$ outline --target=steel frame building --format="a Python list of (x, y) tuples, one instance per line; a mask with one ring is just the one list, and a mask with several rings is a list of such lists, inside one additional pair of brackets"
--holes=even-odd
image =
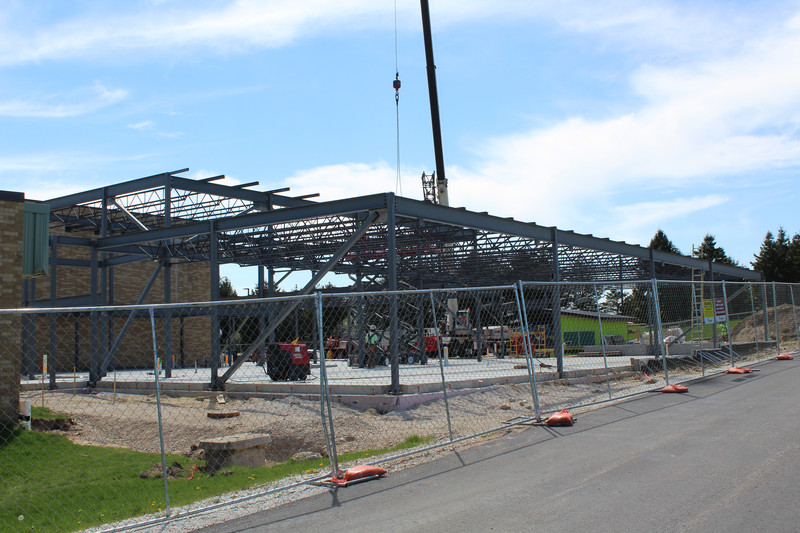
[[(33, 305), (56, 307), (105, 306), (113, 303), (108, 291), (115, 266), (140, 260), (155, 263), (151, 283), (161, 270), (182, 262), (207, 262), (210, 270), (209, 301), (219, 301), (220, 264), (258, 266), (260, 296), (274, 296), (277, 285), (292, 272), (309, 271), (313, 278), (300, 292), (308, 295), (328, 273), (347, 274), (353, 281), (353, 290), (482, 286), (528, 281), (622, 282), (646, 279), (692, 279), (692, 272), (703, 272), (706, 280), (761, 280), (761, 274), (747, 269), (654, 250), (635, 245), (481, 213), (383, 193), (323, 202), (312, 200), (316, 195), (296, 197), (286, 195), (287, 189), (263, 191), (252, 190), (257, 182), (232, 187), (216, 183), (224, 175), (197, 180), (180, 177), (186, 168), (48, 200), (51, 228), (64, 228), (50, 237), (50, 300)], [(91, 280), (87, 297), (56, 299), (59, 266), (85, 267)], [(87, 248), (90, 259), (78, 260), (58, 255), (63, 246)], [(172, 300), (168, 274), (164, 284), (164, 303)], [(218, 378), (214, 369), (214, 381), (220, 389), (231, 372)], [(212, 325), (212, 350), (218, 357), (219, 347), (214, 348), (215, 329)], [(260, 335), (261, 343), (270, 332)]]

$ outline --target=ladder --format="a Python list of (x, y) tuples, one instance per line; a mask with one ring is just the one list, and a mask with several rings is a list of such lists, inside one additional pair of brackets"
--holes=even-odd
[(691, 341), (696, 351), (701, 347), (704, 325), (703, 301), (704, 291), (704, 272), (699, 269), (692, 269), (692, 306), (691, 335)]

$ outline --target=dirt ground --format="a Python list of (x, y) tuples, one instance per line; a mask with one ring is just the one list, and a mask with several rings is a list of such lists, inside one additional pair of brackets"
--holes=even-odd
[[(295, 396), (272, 399), (225, 394), (220, 404), (217, 394), (207, 393), (192, 397), (162, 397), (162, 420), (166, 452), (199, 457), (197, 447), (202, 439), (242, 433), (268, 433), (271, 438), (266, 457), (268, 463), (285, 461), (290, 457), (327, 456), (319, 402)], [(76, 443), (100, 446), (117, 446), (145, 452), (160, 452), (156, 396), (103, 393), (89, 395), (55, 392), (45, 394), (45, 403), (51, 410), (69, 415), (75, 424), (67, 431), (59, 431)], [(333, 430), (338, 453), (393, 446), (412, 435), (431, 437), (436, 441), (447, 441), (450, 435), (444, 400), (440, 399), (409, 409), (380, 414), (371, 409), (362, 411), (333, 402)], [(482, 390), (449, 398), (453, 437), (466, 436), (502, 426), (504, 421), (535, 416), (530, 386), (526, 384), (486, 387)], [(608, 386), (604, 383), (568, 383), (564, 381), (539, 384), (538, 393), (541, 409), (545, 411), (576, 404), (608, 399)], [(613, 390), (620, 391), (643, 386), (642, 379), (629, 373), (613, 381)], [(22, 396), (39, 406), (41, 392), (26, 392)], [(232, 415), (228, 418), (210, 418), (208, 413)]]
[[(798, 344), (797, 339), (797, 334), (795, 330), (795, 313), (792, 304), (782, 304), (777, 307), (778, 323), (781, 342), (781, 347), (785, 349), (797, 349)], [(740, 322), (732, 328), (731, 335), (734, 343), (741, 342), (755, 342), (756, 336), (760, 340), (764, 339), (764, 329), (763, 317), (760, 315), (756, 317), (756, 326), (754, 326), (752, 318)], [(776, 338), (774, 324), (775, 308), (767, 308), (767, 314), (769, 325), (769, 338), (774, 341)]]
[[(201, 459), (203, 454), (197, 447), (202, 440), (242, 433), (270, 434), (265, 460), (270, 464), (296, 458), (327, 456), (324, 429), (320, 415), (320, 402), (295, 395), (272, 399), (241, 393), (205, 393), (192, 396), (161, 396), (165, 451)], [(413, 435), (432, 438), (435, 443), (449, 440), (451, 427), (454, 438), (475, 434), (503, 426), (506, 422), (534, 417), (534, 411), (530, 384), (510, 384), (488, 387), (449, 397), (450, 426), (443, 398), (408, 409), (381, 414), (372, 409), (361, 411), (332, 401), (333, 432), (338, 453), (390, 447)], [(44, 393), (44, 402), (51, 410), (68, 415), (73, 421), (72, 428), (60, 432), (78, 444), (122, 447), (144, 452), (160, 452), (159, 425), (156, 395), (114, 394), (110, 392), (74, 394), (68, 390)], [(540, 412), (545, 413), (575, 405), (588, 405), (609, 400), (609, 387), (614, 398), (666, 385), (659, 375), (647, 376), (654, 380), (647, 382), (643, 373), (612, 373), (610, 387), (603, 376), (539, 383), (537, 390)], [(745, 321), (738, 324), (733, 333), (734, 339), (752, 340), (754, 333), (752, 322)], [(782, 338), (784, 325), (794, 331), (792, 306), (780, 306), (779, 311)], [(670, 376), (676, 380), (681, 376), (696, 376), (701, 369), (688, 367), (670, 370)], [(42, 398), (40, 390), (22, 393), (22, 399), (31, 400), (33, 405), (40, 405)], [(224, 419), (211, 417), (228, 414)]]

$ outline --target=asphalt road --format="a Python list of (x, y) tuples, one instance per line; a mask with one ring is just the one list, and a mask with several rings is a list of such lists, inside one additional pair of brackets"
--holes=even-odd
[(581, 415), (573, 428), (531, 428), (418, 467), (389, 473), (385, 478), (347, 487), (200, 530), (210, 532), (293, 531), (571, 531), (693, 531), (714, 532), (759, 531), (800, 532), (800, 359), (793, 361), (773, 361), (760, 366), (760, 371), (749, 375), (725, 375), (690, 384), (686, 395), (652, 393)]

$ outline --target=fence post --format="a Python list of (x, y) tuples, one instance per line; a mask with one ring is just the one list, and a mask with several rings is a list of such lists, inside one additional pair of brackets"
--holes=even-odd
[(764, 334), (764, 339), (766, 343), (769, 343), (769, 337), (768, 314), (768, 295), (766, 287), (768, 282), (761, 282), (761, 288), (763, 303)]
[[(445, 404), (448, 427), (451, 443), (453, 440), (453, 436), (452, 427), (446, 383), (442, 353), (441, 340), (436, 313), (434, 300), (432, 292), (429, 292), (430, 302), (431, 302), (435, 336), (439, 363), (442, 385), (443, 396)], [(424, 342), (421, 349), (424, 351)], [(422, 306), (420, 306), (420, 312), (422, 312)]]
[(169, 517), (171, 512), (170, 505), (165, 451), (160, 390), (160, 383), (159, 379), (160, 373), (158, 358), (156, 336), (156, 330), (153, 310), (151, 306), (149, 310), (151, 325), (153, 345), (153, 358), (155, 382), (156, 386), (157, 412), (158, 423), (161, 455), (162, 475), (164, 482), (164, 487), (166, 507), (166, 516)]
[(757, 328), (757, 324), (755, 308), (754, 304), (753, 291), (753, 283), (751, 282), (749, 288), (752, 314), (754, 330), (754, 336), (756, 347), (758, 360), (761, 360)]
[[(529, 328), (527, 318), (527, 314), (524, 301), (523, 284), (519, 279), (516, 292), (517, 300), (518, 312), (520, 316), (520, 325), (524, 330), (524, 343), (526, 354), (526, 359), (531, 386), (531, 390), (534, 403), (536, 419), (540, 421), (541, 417), (535, 374), (535, 368), (533, 362), (533, 355), (530, 341)], [(561, 377), (561, 371), (558, 376)]]
[(723, 280), (722, 283), (723, 298), (724, 302), (725, 317), (727, 338), (728, 344), (729, 354), (729, 358), (732, 366), (734, 366), (733, 352), (732, 345), (732, 338), (731, 334), (730, 321), (725, 280)]
[(796, 310), (795, 303), (793, 295), (793, 289), (792, 284), (789, 284), (790, 294), (792, 305), (793, 315), (794, 319), (796, 344), (800, 347), (800, 330), (798, 327), (797, 315)]
[(665, 350), (663, 342), (662, 327), (660, 311), (660, 305), (657, 288), (657, 282), (654, 277), (651, 282), (653, 297), (653, 308), (655, 316), (654, 316), (656, 324), (656, 332), (660, 354), (662, 359), (666, 384), (669, 385), (669, 379), (666, 356)]
[(780, 342), (780, 332), (778, 316), (778, 307), (776, 295), (776, 284), (773, 280), (772, 284), (773, 302), (773, 311), (775, 324), (776, 340), (776, 346), (778, 355), (781, 351)]
[[(326, 367), (326, 357), (324, 347), (322, 313), (322, 294), (318, 291), (315, 296), (316, 302), (316, 315), (320, 371), (320, 411), (322, 422), (323, 430), (331, 466), (331, 478), (339, 478), (338, 459), (335, 440), (335, 436), (330, 399), (328, 392), (328, 387)], [(325, 415), (326, 407), (328, 412), (328, 420)], [(328, 428), (328, 422), (330, 425), (330, 431)]]
[(601, 313), (596, 283), (593, 283), (594, 296), (596, 304), (601, 348), (603, 356), (608, 390), (610, 400), (613, 398), (611, 389), (608, 365), (603, 331), (602, 326)]

